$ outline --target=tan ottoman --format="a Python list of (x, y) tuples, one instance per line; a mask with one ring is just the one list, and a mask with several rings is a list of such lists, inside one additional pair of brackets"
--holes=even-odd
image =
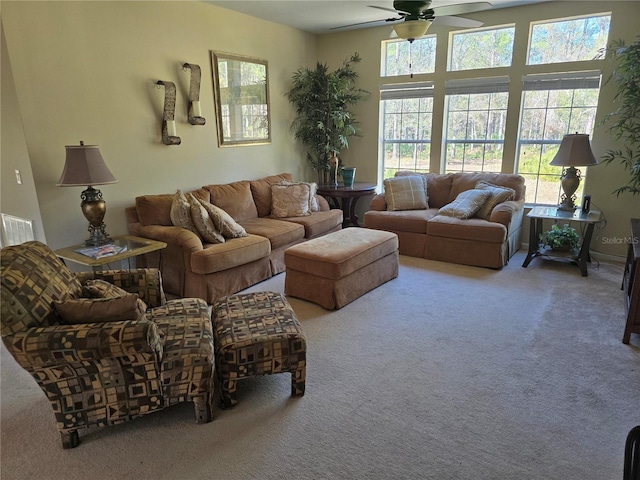
[(338, 309), (398, 275), (398, 241), (396, 233), (354, 227), (341, 230), (288, 248), (284, 254), (286, 270), (285, 285), (285, 294), (311, 301), (328, 309)]

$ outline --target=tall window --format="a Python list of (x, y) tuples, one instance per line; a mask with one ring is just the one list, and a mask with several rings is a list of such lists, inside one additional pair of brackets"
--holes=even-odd
[(536, 23), (532, 26), (529, 45), (528, 65), (556, 63), (572, 61), (583, 61), (595, 58), (599, 50), (606, 46), (610, 23), (610, 13), (593, 16)]
[(383, 134), (382, 138), (384, 179), (391, 177), (399, 170), (429, 171), (432, 117), (433, 109), (433, 85), (429, 82), (407, 84), (385, 85), (381, 86), (381, 111)]
[(491, 78), (460, 80), (453, 80), (446, 82), (446, 112), (445, 155), (445, 172), (479, 171), (484, 172), (501, 172), (508, 97), (509, 77), (495, 77)]
[(436, 35), (430, 35), (418, 39), (413, 42), (409, 42), (400, 39), (387, 41), (383, 42), (383, 56), (381, 64), (381, 77), (415, 74), (433, 73), (435, 69), (436, 41)]
[[(559, 204), (561, 191), (560, 178), (563, 168), (549, 165), (556, 153), (564, 135), (570, 133), (585, 133), (592, 136), (598, 100), (601, 72), (578, 72), (571, 74), (528, 75), (523, 78), (523, 91), (522, 111), (518, 144), (518, 158), (517, 171), (526, 178), (526, 203)], [(576, 196), (581, 197), (584, 183), (582, 181)], [(586, 169), (582, 169), (582, 177), (586, 176)]]
[(485, 29), (468, 32), (451, 33), (451, 48), (449, 58), (449, 70), (454, 71), (485, 68), (504, 67), (511, 66), (515, 27), (508, 27)]

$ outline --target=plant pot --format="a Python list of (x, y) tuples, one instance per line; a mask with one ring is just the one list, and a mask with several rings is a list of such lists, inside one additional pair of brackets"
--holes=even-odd
[(355, 167), (343, 167), (341, 170), (342, 177), (343, 179), (343, 183), (345, 187), (352, 187), (354, 182), (356, 169)]

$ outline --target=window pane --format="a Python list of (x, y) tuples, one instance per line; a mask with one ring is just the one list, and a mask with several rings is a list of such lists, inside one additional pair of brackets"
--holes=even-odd
[[(586, 89), (535, 91), (524, 91), (518, 149), (517, 172), (525, 177), (527, 203), (532, 203), (556, 205), (560, 202), (561, 191), (560, 178), (563, 168), (549, 165), (557, 152), (561, 141), (564, 135), (575, 132), (592, 134), (595, 121), (595, 116), (598, 99), (598, 89)], [(584, 180), (576, 193), (576, 198), (581, 198)], [(586, 176), (586, 168), (582, 167), (581, 172), (583, 180)]]
[(503, 67), (511, 65), (515, 27), (506, 27), (502, 28), (451, 34), (452, 42), (449, 61), (449, 70), (453, 71), (484, 68)]
[(392, 177), (399, 170), (429, 171), (430, 158), (431, 123), (432, 119), (433, 98), (409, 98), (397, 100), (385, 100), (381, 101), (383, 113), (383, 128), (384, 136), (382, 142), (382, 146), (384, 154), (383, 163), (384, 178)]
[[(508, 92), (484, 93), (461, 95), (448, 95), (447, 100), (448, 106), (445, 139), (445, 172), (475, 171), (480, 172), (502, 172), (502, 165), (503, 147), (506, 124), (506, 107), (508, 100)], [(466, 104), (468, 108), (464, 111), (452, 111), (451, 106), (459, 107)], [(463, 97), (468, 100), (463, 103), (459, 97)]]
[(420, 38), (411, 43), (401, 39), (388, 41), (383, 42), (384, 59), (382, 63), (382, 67), (381, 76), (394, 76), (425, 73), (433, 73), (435, 69), (436, 35), (431, 35)]
[(543, 64), (576, 61), (592, 60), (597, 56), (598, 50), (606, 47), (609, 30), (610, 20), (610, 14), (534, 24), (531, 30), (529, 52), (527, 64)]

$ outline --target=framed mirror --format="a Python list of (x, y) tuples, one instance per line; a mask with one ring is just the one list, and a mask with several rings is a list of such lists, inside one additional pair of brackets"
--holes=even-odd
[(211, 51), (211, 58), (216, 109), (218, 141), (219, 146), (228, 146), (262, 144), (271, 143), (268, 84), (268, 62), (264, 60), (214, 51)]

